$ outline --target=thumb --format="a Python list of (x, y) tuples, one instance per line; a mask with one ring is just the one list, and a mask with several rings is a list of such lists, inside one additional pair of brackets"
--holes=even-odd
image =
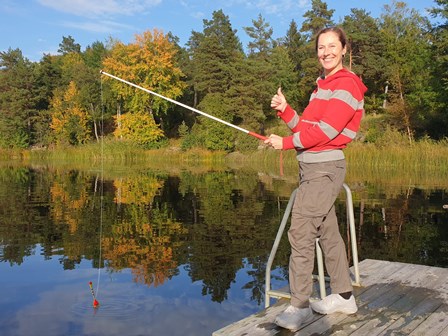
[(284, 96), (282, 92), (281, 87), (279, 87), (277, 91), (277, 95), (283, 97)]

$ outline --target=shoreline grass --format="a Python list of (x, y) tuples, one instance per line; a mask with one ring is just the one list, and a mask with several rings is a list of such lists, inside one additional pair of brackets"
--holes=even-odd
[[(186, 151), (182, 151), (176, 142), (170, 142), (168, 146), (159, 149), (145, 150), (125, 142), (106, 140), (103, 144), (93, 143), (76, 147), (30, 150), (0, 150), (0, 156), (3, 162), (16, 162), (16, 164), (44, 166), (71, 167), (76, 169), (101, 170), (125, 170), (129, 168), (142, 169), (150, 168), (171, 171), (194, 170), (200, 172), (204, 172), (208, 170), (241, 169), (258, 170), (269, 174), (297, 178), (298, 166), (295, 155), (295, 151), (276, 151), (270, 148), (264, 147), (249, 153), (231, 153), (212, 151), (197, 148)], [(350, 144), (344, 151), (348, 164), (348, 179), (363, 179), (374, 180), (380, 178), (396, 180), (399, 178), (439, 185), (448, 185), (448, 140), (443, 140), (438, 142), (423, 140), (404, 147), (403, 144), (391, 145), (387, 147), (355, 142)]]

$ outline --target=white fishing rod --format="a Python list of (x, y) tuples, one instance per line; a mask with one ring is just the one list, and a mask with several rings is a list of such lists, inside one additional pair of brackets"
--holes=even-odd
[(197, 113), (214, 120), (231, 127), (261, 140), (266, 140), (268, 137), (250, 131), (225, 121), (221, 119), (196, 109), (172, 99), (147, 89), (125, 80), (110, 74), (101, 70), (100, 69), (100, 74), (102, 74), (122, 82), (139, 89), (158, 97), (185, 108)]

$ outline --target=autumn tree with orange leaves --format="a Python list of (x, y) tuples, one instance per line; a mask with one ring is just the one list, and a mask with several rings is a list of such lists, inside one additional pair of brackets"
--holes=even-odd
[[(145, 31), (142, 35), (136, 34), (134, 42), (126, 45), (121, 42), (116, 42), (112, 47), (110, 55), (103, 61), (104, 71), (172, 99), (180, 97), (186, 85), (181, 79), (183, 75), (175, 60), (176, 50), (175, 46), (163, 32), (155, 29), (151, 31)], [(160, 139), (160, 132), (156, 132), (153, 128), (160, 128), (157, 124), (148, 123), (146, 118), (121, 118), (121, 112), (144, 115), (148, 115), (161, 123), (170, 106), (167, 101), (152, 95), (116, 80), (110, 80), (109, 84), (118, 101), (116, 122), (117, 128), (130, 128), (126, 123), (131, 120), (135, 123), (132, 127), (134, 131), (123, 132), (119, 131), (115, 133), (121, 137), (146, 143)], [(144, 123), (143, 127), (135, 126), (136, 119)]]

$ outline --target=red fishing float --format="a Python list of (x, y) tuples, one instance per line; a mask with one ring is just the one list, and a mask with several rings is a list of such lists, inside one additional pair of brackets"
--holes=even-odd
[(92, 283), (90, 280), (89, 284), (89, 288), (90, 286), (91, 293), (93, 297), (93, 307), (96, 308), (99, 306), (99, 302), (96, 299), (93, 288)]

